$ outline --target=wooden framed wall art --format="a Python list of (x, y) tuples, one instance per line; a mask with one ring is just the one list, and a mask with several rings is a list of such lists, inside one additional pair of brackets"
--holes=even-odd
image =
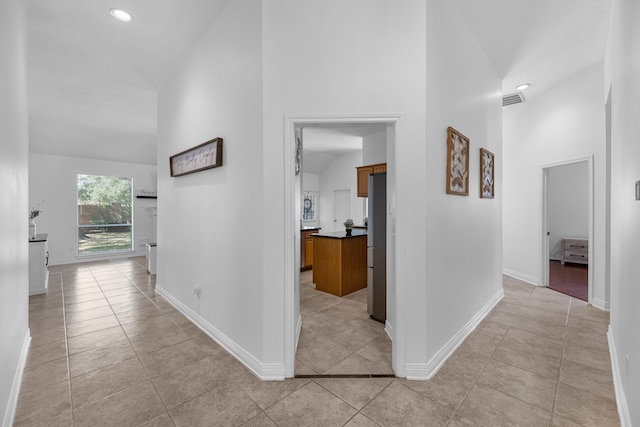
[(222, 158), (223, 138), (215, 138), (204, 143), (174, 155), (170, 157), (170, 175), (173, 177), (184, 175), (221, 166), (223, 157)]
[(493, 199), (494, 197), (494, 159), (495, 157), (493, 153), (481, 147), (480, 152), (480, 198)]
[(469, 148), (470, 140), (452, 127), (448, 127), (447, 150), (447, 162), (446, 193), (455, 195), (468, 196), (469, 170)]

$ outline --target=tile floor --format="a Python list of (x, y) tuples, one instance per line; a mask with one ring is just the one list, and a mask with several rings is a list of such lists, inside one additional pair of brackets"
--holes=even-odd
[(366, 374), (393, 375), (391, 364), (391, 341), (384, 330), (384, 324), (371, 319), (367, 312), (367, 290), (363, 289), (342, 297), (338, 297), (315, 289), (312, 279), (312, 269), (300, 274), (300, 303), (303, 322), (296, 357), (296, 375), (315, 375)]
[[(618, 426), (606, 336), (608, 315), (568, 296), (506, 278), (504, 282), (506, 296), (430, 381), (417, 381), (389, 378), (357, 379), (329, 378), (262, 382), (171, 307), (165, 300), (154, 294), (154, 279), (144, 272), (144, 259), (51, 267), (49, 295), (30, 297), (32, 343), (24, 374), (15, 422), (17, 426), (99, 425), (112, 426), (433, 426), (491, 425), (572, 426)], [(306, 360), (302, 369), (333, 369), (339, 364)], [(315, 299), (309, 293), (301, 288), (301, 299)], [(354, 353), (366, 359), (372, 355), (360, 349)], [(315, 310), (303, 307), (303, 313), (312, 318)], [(303, 334), (313, 335), (312, 319)]]

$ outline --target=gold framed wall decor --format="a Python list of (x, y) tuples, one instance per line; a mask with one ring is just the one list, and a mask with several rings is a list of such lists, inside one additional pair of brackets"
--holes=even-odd
[(469, 178), (469, 150), (470, 140), (452, 127), (448, 127), (447, 150), (446, 189), (446, 193), (455, 195), (468, 196)]
[(222, 158), (223, 138), (215, 138), (204, 143), (174, 155), (170, 157), (170, 175), (173, 177), (184, 175), (221, 166), (223, 157)]
[(493, 153), (481, 147), (480, 152), (480, 198), (490, 199), (494, 199), (494, 163), (495, 157)]

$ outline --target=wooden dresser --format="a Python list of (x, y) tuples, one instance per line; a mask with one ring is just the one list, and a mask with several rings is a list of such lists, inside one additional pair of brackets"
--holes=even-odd
[(588, 240), (580, 239), (566, 238), (562, 238), (562, 245), (563, 253), (562, 255), (561, 264), (565, 264), (565, 262), (584, 264), (588, 264), (589, 260), (588, 253)]

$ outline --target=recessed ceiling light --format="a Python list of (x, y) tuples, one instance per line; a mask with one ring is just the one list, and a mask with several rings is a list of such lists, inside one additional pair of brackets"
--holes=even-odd
[(129, 13), (125, 11), (120, 9), (113, 8), (110, 10), (110, 14), (116, 19), (122, 22), (128, 22), (132, 21), (132, 17)]
[(516, 86), (516, 91), (517, 89), (519, 91), (524, 90), (531, 86), (531, 84), (530, 83), (527, 83), (523, 84)]

